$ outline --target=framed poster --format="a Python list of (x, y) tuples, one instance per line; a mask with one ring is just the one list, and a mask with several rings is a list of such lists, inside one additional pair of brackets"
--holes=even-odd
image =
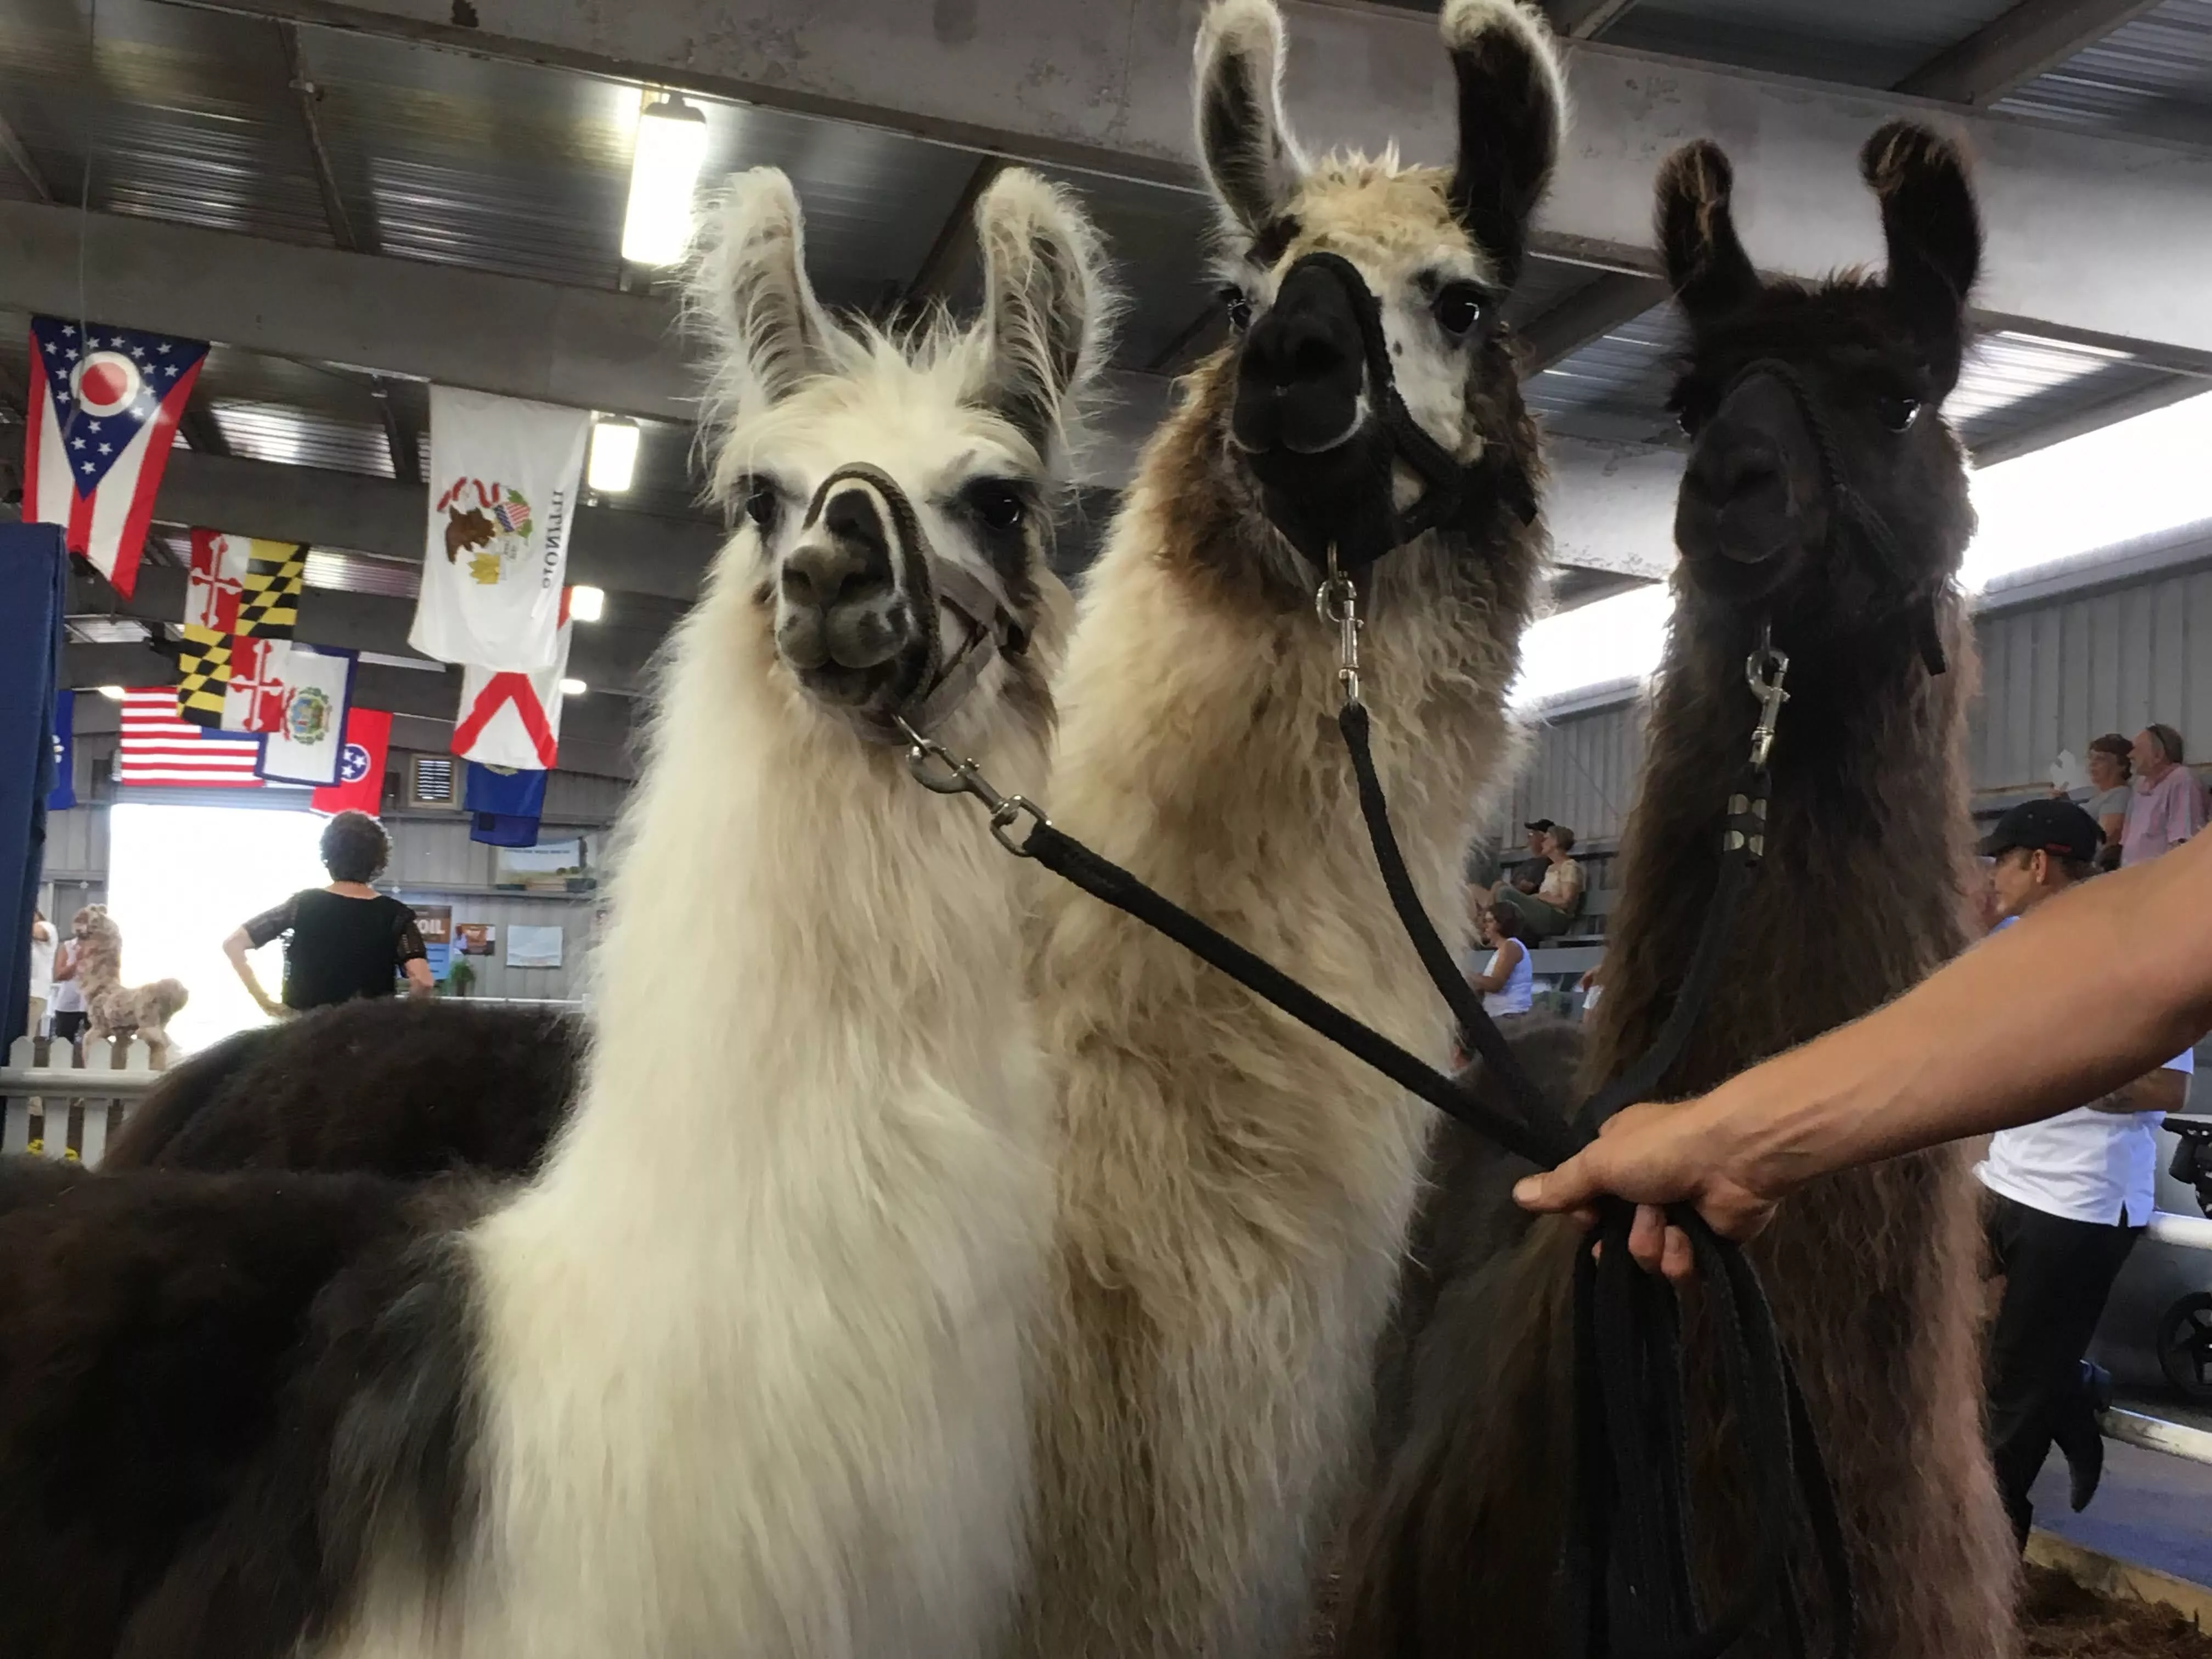
[(453, 940), (453, 923), (451, 905), (410, 905), (425, 948), (426, 958), (434, 981), (444, 981), (450, 966)]
[(501, 847), (496, 849), (494, 878), (495, 886), (566, 890), (584, 881), (586, 875), (586, 849), (584, 836), (572, 836), (561, 840), (542, 841), (532, 847)]
[(498, 929), (495, 924), (463, 922), (453, 924), (453, 941), (456, 952), (460, 955), (473, 957), (489, 957), (495, 954)]
[(558, 925), (514, 925), (507, 927), (506, 963), (509, 968), (558, 968), (562, 965), (563, 929)]

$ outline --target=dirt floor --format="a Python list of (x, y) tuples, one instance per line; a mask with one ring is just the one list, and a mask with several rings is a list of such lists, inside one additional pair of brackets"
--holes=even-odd
[(2189, 1618), (2158, 1604), (2108, 1599), (2085, 1589), (2056, 1570), (2031, 1566), (2022, 1618), (2023, 1654), (2031, 1659), (2212, 1659), (2212, 1635), (2198, 1630)]

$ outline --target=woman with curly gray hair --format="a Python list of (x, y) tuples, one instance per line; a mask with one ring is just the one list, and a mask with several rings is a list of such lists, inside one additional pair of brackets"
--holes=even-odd
[[(367, 813), (350, 810), (334, 816), (323, 831), (319, 851), (331, 881), (324, 888), (303, 890), (235, 929), (223, 942), (223, 951), (256, 1003), (268, 1014), (286, 1014), (365, 997), (389, 997), (403, 975), (411, 996), (428, 996), (433, 982), (414, 914), (408, 906), (368, 885), (389, 860), (390, 840), (380, 823)], [(268, 998), (246, 955), (282, 934), (288, 938), (282, 1002)]]

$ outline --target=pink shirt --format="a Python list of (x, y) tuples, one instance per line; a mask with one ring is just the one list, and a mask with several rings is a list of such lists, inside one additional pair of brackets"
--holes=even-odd
[(2123, 836), (2122, 866), (2130, 866), (2154, 857), (2196, 835), (2207, 823), (2208, 809), (2206, 787), (2186, 766), (2176, 765), (2155, 783), (2138, 778), (2129, 804)]

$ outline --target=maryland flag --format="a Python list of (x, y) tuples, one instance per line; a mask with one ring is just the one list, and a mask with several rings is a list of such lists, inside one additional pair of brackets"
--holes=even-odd
[(281, 544), (255, 541), (241, 582), (236, 632), (244, 636), (289, 639), (294, 636), (308, 547), (304, 544), (286, 548)]
[(176, 695), (178, 718), (198, 726), (228, 731), (259, 730), (250, 722), (265, 662), (265, 642), (252, 637), (242, 637), (187, 623), (181, 628), (180, 677)]

